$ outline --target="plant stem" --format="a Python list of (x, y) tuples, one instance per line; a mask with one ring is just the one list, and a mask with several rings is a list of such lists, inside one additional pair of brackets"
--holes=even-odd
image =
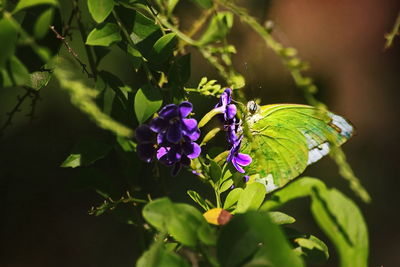
[(399, 35), (400, 31), (400, 11), (399, 14), (398, 14), (394, 25), (390, 33), (387, 33), (385, 36), (386, 41), (385, 45), (385, 49), (388, 49), (392, 44), (394, 40), (396, 35)]
[(219, 184), (215, 184), (214, 191), (216, 199), (217, 208), (221, 208), (221, 200), (219, 191), (218, 186), (219, 188)]

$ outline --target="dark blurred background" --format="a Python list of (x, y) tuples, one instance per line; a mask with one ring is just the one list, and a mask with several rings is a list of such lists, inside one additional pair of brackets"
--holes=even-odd
[[(384, 34), (390, 31), (400, 7), (400, 2), (393, 0), (376, 1), (372, 0), (356, 1), (345, 0), (329, 1), (303, 0), (263, 1), (238, 1), (261, 21), (272, 20), (274, 24), (274, 36), (285, 45), (295, 47), (299, 52), (300, 57), (309, 62), (311, 67), (309, 72), (319, 87), (318, 98), (328, 104), (329, 109), (351, 120), (357, 128), (357, 134), (344, 147), (348, 160), (356, 173), (372, 196), (372, 204), (363, 204), (348, 188), (347, 183), (338, 174), (336, 165), (328, 157), (307, 169), (306, 174), (322, 178), (329, 186), (337, 187), (358, 203), (368, 223), (370, 238), (370, 266), (400, 266), (400, 217), (398, 213), (400, 201), (399, 127), (400, 65), (400, 36), (391, 49), (384, 50)], [(106, 136), (104, 132), (100, 130), (70, 103), (69, 96), (53, 81), (41, 91), (35, 119), (31, 122), (26, 116), (30, 109), (28, 100), (21, 107), (21, 111), (14, 117), (14, 123), (0, 140), (0, 201), (4, 215), (0, 219), (0, 266), (133, 266), (138, 253), (135, 249), (137, 240), (133, 226), (121, 222), (109, 214), (97, 217), (88, 215), (89, 207), (102, 203), (102, 198), (92, 190), (77, 190), (70, 184), (75, 174), (74, 170), (59, 167), (81, 136)], [(246, 78), (247, 84), (244, 90), (249, 98), (261, 98), (263, 104), (283, 102), (304, 103), (304, 99), (278, 58), (268, 49), (263, 41), (246, 26), (235, 20), (235, 27), (228, 40), (235, 44), (238, 52), (234, 58), (235, 66)], [(288, 212), (297, 218), (296, 227), (301, 230), (311, 232), (327, 241), (325, 236), (319, 231), (310, 214), (307, 200), (301, 200), (286, 207)], [(127, 84), (136, 82), (131, 79), (129, 64), (122, 53), (115, 50), (105, 58), (101, 68), (121, 74)], [(0, 91), (0, 126), (6, 121), (6, 113), (12, 110), (17, 101), (17, 96), (26, 93), (22, 88), (7, 88)], [(193, 54), (191, 85), (196, 85), (201, 77), (206, 76), (222, 81), (216, 73), (195, 50)], [(192, 4), (182, 1), (177, 10), (184, 30), (197, 11)], [(183, 175), (171, 179), (170, 183), (179, 185), (183, 192), (196, 182), (195, 176)], [(79, 36), (75, 34), (71, 43), (78, 53), (83, 50)], [(337, 261), (334, 250), (330, 244), (332, 259), (326, 266), (337, 266)], [(64, 1), (65, 10), (69, 9), (69, 1)], [(189, 200), (184, 197), (176, 197), (177, 200)]]

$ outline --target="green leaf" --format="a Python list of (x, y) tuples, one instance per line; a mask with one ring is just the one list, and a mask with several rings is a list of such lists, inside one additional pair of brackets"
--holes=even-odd
[(128, 94), (133, 91), (132, 90), (129, 86), (127, 86), (116, 76), (110, 72), (106, 71), (100, 71), (99, 74), (100, 76), (104, 81), (106, 85), (113, 89), (120, 99), (125, 101), (128, 100)]
[(268, 210), (275, 209), (288, 202), (297, 198), (309, 196), (311, 199), (311, 210), (315, 219), (321, 228), (334, 244), (339, 254), (341, 266), (367, 266), (368, 254), (368, 232), (362, 214), (356, 205), (351, 200), (335, 189), (327, 189), (324, 183), (316, 178), (305, 177), (296, 180), (277, 192), (272, 194), (271, 199), (266, 201), (262, 206), (260, 210)]
[(244, 214), (235, 215), (231, 221), (227, 225), (222, 228), (217, 245), (217, 257), (222, 267), (227, 266), (231, 267), (240, 266), (258, 266), (281, 267), (293, 267), (304, 266), (301, 259), (293, 252), (280, 228), (271, 222), (268, 213), (251, 211)]
[(211, 20), (208, 27), (202, 36), (198, 41), (201, 45), (204, 45), (215, 42), (224, 38), (229, 32), (233, 24), (233, 14), (229, 12), (218, 12)]
[(183, 244), (191, 247), (195, 247), (198, 242), (198, 231), (200, 226), (202, 226), (210, 228), (203, 216), (197, 209), (192, 206), (186, 204), (178, 203), (174, 204), (175, 210), (175, 215), (168, 223), (168, 232), (177, 240)]
[(219, 189), (219, 192), (222, 193), (226, 191), (230, 188), (231, 188), (233, 184), (233, 180), (231, 179), (229, 179), (222, 183)]
[(112, 145), (103, 141), (103, 140), (91, 138), (83, 138), (72, 148), (71, 154), (61, 165), (61, 167), (71, 167), (73, 168), (81, 166), (86, 166), (91, 164), (100, 159), (104, 158), (108, 154), (112, 147)]
[(241, 188), (235, 188), (229, 192), (225, 200), (223, 207), (223, 209), (227, 209), (226, 210), (230, 208), (237, 203), (238, 200), (240, 196), (244, 190)]
[(107, 47), (99, 46), (94, 46), (93, 49), (95, 54), (96, 60), (95, 64), (98, 66), (102, 60), (110, 51), (111, 50)]
[(287, 224), (291, 224), (295, 222), (296, 221), (295, 218), (292, 217), (282, 212), (274, 211), (273, 212), (269, 212), (270, 218), (273, 223), (280, 225)]
[(44, 87), (48, 84), (52, 76), (51, 72), (49, 71), (37, 71), (30, 74), (30, 81), (28, 82), (28, 86), (38, 91), (39, 90)]
[(51, 24), (53, 20), (54, 14), (54, 8), (49, 8), (42, 13), (37, 20), (34, 26), (34, 35), (36, 39), (40, 39), (44, 37), (48, 31)]
[(207, 233), (208, 231), (212, 231), (208, 224), (201, 213), (198, 210), (191, 206), (186, 204), (174, 204), (167, 198), (161, 198), (148, 203), (143, 209), (143, 217), (159, 231), (168, 233), (176, 240), (186, 246), (195, 247), (199, 239), (198, 233), (199, 227), (209, 227), (210, 229), (202, 229), (203, 233), (201, 234), (203, 240), (209, 240), (212, 233)]
[(176, 5), (178, 4), (179, 0), (156, 0), (156, 2), (162, 10), (166, 10), (166, 11), (169, 17), (171, 15)]
[(210, 209), (207, 203), (196, 191), (192, 190), (188, 190), (187, 193), (193, 201), (197, 203), (199, 205), (206, 211)]
[(312, 235), (299, 234), (293, 238), (293, 243), (298, 246), (294, 250), (305, 259), (309, 263), (319, 264), (323, 263), (327, 261), (329, 257), (329, 253), (328, 248), (325, 243), (316, 237)]
[[(130, 36), (133, 42), (142, 48), (146, 51), (150, 49), (154, 43), (159, 37), (161, 35), (161, 31), (159, 26), (152, 20), (150, 19), (138, 12), (136, 12), (133, 27), (132, 32)], [(138, 44), (143, 42), (143, 47), (142, 47)], [(156, 38), (153, 43), (153, 37)], [(149, 40), (149, 42), (148, 43), (145, 41)], [(151, 43), (151, 47), (148, 47), (150, 44)], [(140, 51), (143, 53), (142, 49)]]
[(164, 246), (161, 242), (157, 242), (152, 245), (148, 251), (144, 252), (137, 262), (136, 267), (154, 267), (158, 266), (179, 267), (190, 267), (189, 263), (178, 255), (172, 252), (166, 250)]
[(33, 6), (38, 5), (42, 5), (44, 4), (58, 6), (59, 4), (57, 0), (22, 0), (18, 2), (18, 4), (13, 11), (13, 13), (15, 13), (23, 9), (32, 7)]
[(250, 184), (249, 183), (241, 194), (238, 200), (236, 209), (235, 210), (236, 213), (243, 213), (249, 210), (257, 210), (260, 206), (265, 197), (266, 191), (265, 186), (260, 183), (256, 182), (253, 183)]
[(169, 88), (170, 96), (172, 99), (172, 101), (173, 103), (178, 105), (180, 103), (185, 100), (185, 91), (183, 87), (184, 86), (179, 86), (173, 85), (173, 86)]
[(176, 5), (178, 4), (179, 0), (168, 0), (168, 4), (167, 8), (168, 14), (171, 14), (173, 11)]
[(175, 210), (172, 202), (167, 198), (160, 198), (155, 200), (154, 200), (147, 204), (143, 209), (142, 213), (145, 220), (162, 233), (167, 231), (167, 225), (171, 218), (174, 214)]
[(130, 45), (128, 45), (127, 48), (127, 53), (129, 56), (129, 58), (133, 64), (134, 68), (137, 69), (140, 67), (143, 61), (143, 57), (140, 52), (140, 51)]
[(283, 189), (272, 194), (271, 198), (264, 202), (264, 203), (260, 208), (260, 210), (272, 210), (277, 208), (288, 202), (293, 200), (299, 198), (310, 196), (311, 192), (315, 188), (325, 188), (325, 184), (318, 179), (309, 177), (303, 177), (295, 180), (294, 182), (287, 185)]
[(4, 66), (7, 60), (10, 56), (14, 54), (17, 36), (17, 32), (7, 18), (2, 18), (0, 21), (0, 52), (1, 50), (0, 57), (0, 68), (1, 70)]
[(191, 70), (190, 62), (191, 58), (190, 54), (187, 54), (177, 59), (172, 66), (169, 72), (168, 77), (168, 81), (173, 84), (178, 85), (185, 85), (189, 79), (190, 78)]
[(134, 104), (135, 113), (138, 120), (139, 124), (145, 122), (149, 118), (161, 107), (162, 103), (162, 96), (158, 88), (153, 87), (150, 85), (145, 85), (144, 87), (139, 89), (135, 95)]
[(97, 28), (93, 29), (89, 34), (87, 38), (86, 43), (87, 45), (100, 46), (110, 46), (112, 43), (121, 41), (122, 39), (120, 33), (119, 27), (116, 24), (112, 23), (107, 23)]
[(212, 159), (210, 162), (210, 175), (213, 181), (216, 182), (220, 180), (222, 173), (221, 167), (214, 161)]
[(174, 49), (177, 42), (176, 34), (174, 33), (170, 33), (163, 36), (159, 39), (157, 41), (154, 45), (148, 57), (149, 61), (153, 63), (159, 64), (165, 62), (168, 58), (172, 56), (173, 54)]
[(114, 7), (114, 0), (88, 0), (88, 3), (87, 1), (89, 11), (93, 18), (97, 23), (100, 23), (104, 21), (109, 15), (112, 11)]
[(3, 78), (3, 86), (5, 87), (23, 85), (27, 84), (29, 81), (29, 73), (27, 69), (23, 64), (15, 55), (11, 56), (8, 62), (6, 62), (5, 67), (1, 71)]
[(212, 7), (213, 5), (213, 4), (212, 0), (193, 0), (191, 1), (195, 3), (199, 6), (204, 9), (208, 9)]
[(103, 92), (103, 112), (108, 115), (110, 115), (112, 114), (113, 104), (115, 100), (115, 96), (116, 94), (114, 90), (107, 86), (105, 90)]
[(199, 227), (198, 232), (198, 237), (201, 242), (206, 245), (213, 246), (215, 246), (217, 242), (217, 233), (215, 228), (211, 228), (208, 224), (203, 224)]
[(330, 239), (332, 241), (339, 253), (340, 263), (341, 266), (368, 266), (368, 252), (369, 246), (368, 237), (368, 233), (366, 225), (362, 215), (359, 209), (354, 203), (354, 202), (335, 189), (318, 188), (313, 192), (311, 210), (315, 219), (320, 227)]

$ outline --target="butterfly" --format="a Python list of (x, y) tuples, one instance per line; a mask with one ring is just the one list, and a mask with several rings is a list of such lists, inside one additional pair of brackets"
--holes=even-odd
[(330, 152), (333, 146), (339, 146), (346, 142), (354, 133), (354, 127), (347, 119), (328, 111), (319, 109), (312, 106), (296, 104), (276, 104), (260, 106), (253, 101), (247, 102), (247, 114), (245, 114), (243, 119), (244, 137), (242, 141), (241, 152), (248, 154), (252, 157), (253, 161), (246, 169), (246, 172), (257, 181), (266, 184), (267, 190), (269, 192), (281, 187), (302, 173), (307, 166), (319, 160)]

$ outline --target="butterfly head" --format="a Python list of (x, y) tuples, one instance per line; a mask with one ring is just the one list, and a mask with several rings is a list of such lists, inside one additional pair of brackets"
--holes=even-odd
[(248, 113), (252, 115), (256, 113), (260, 110), (260, 106), (254, 101), (252, 100), (247, 103), (247, 109)]

